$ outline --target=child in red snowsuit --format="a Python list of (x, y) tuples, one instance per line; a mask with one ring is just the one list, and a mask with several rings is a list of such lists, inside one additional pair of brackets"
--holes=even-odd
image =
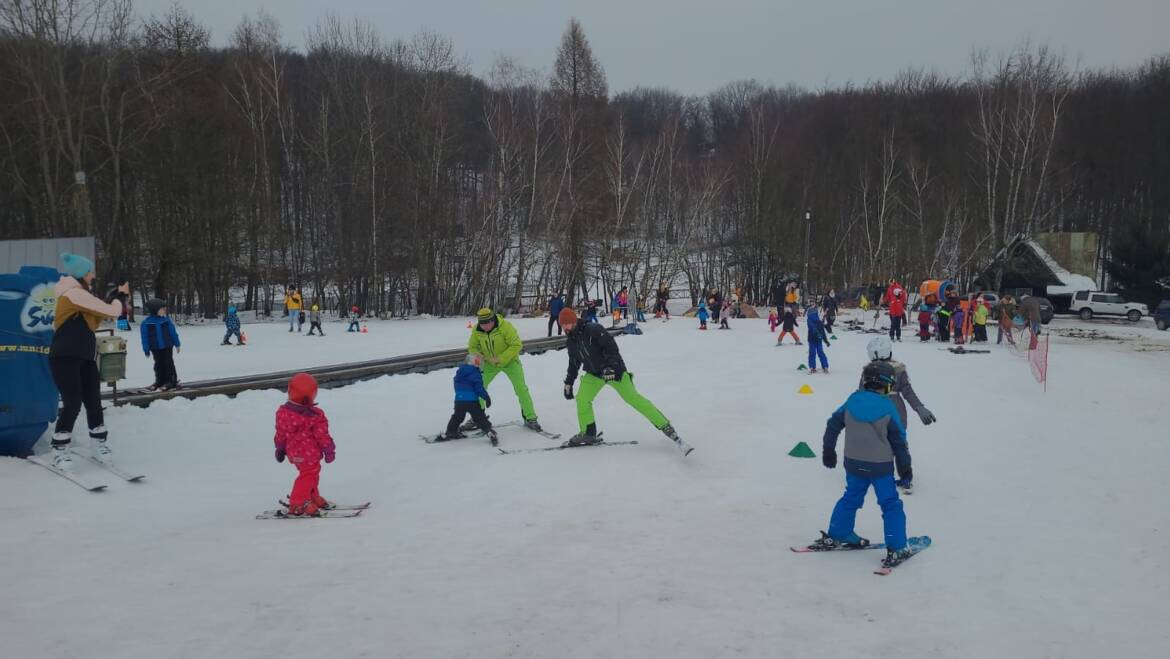
[(335, 445), (329, 433), (328, 422), (324, 412), (314, 404), (318, 388), (315, 379), (307, 373), (299, 373), (290, 380), (288, 387), (289, 401), (278, 409), (275, 417), (276, 433), (274, 439), (276, 461), (283, 462), (286, 455), (299, 472), (289, 496), (289, 514), (297, 516), (317, 516), (320, 510), (329, 506), (328, 502), (319, 495), (318, 486), (322, 458), (327, 464), (335, 460)]

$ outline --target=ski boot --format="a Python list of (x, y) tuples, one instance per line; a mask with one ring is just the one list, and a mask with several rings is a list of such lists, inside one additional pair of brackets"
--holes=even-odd
[(887, 555), (882, 561), (882, 568), (893, 568), (906, 560), (914, 554), (908, 547), (901, 550), (887, 549)]
[(321, 509), (311, 500), (310, 500), (295, 506), (290, 503), (287, 515), (291, 517), (321, 517)]
[(578, 433), (570, 438), (566, 443), (567, 446), (580, 446), (595, 445), (601, 443), (602, 439), (598, 436), (585, 433)]
[(447, 441), (461, 439), (468, 437), (461, 429), (453, 434), (444, 432), (439, 435), (437, 441)]
[(537, 432), (542, 432), (543, 430), (539, 423), (535, 417), (524, 420), (524, 427), (530, 430)]
[(55, 432), (52, 437), (52, 463), (54, 467), (61, 469), (68, 470), (72, 468), (72, 458), (69, 451), (69, 447), (71, 439), (71, 433), (57, 433)]
[(818, 369), (814, 367), (814, 368), (807, 369), (810, 374), (814, 374), (818, 372)]
[(668, 423), (659, 430), (670, 439), (675, 442), (681, 441), (677, 433), (671, 424)]
[(223, 346), (227, 346), (232, 345), (229, 340), (225, 340), (219, 345)]
[(92, 451), (95, 458), (104, 462), (112, 457), (112, 452), (107, 443), (108, 433), (106, 426), (102, 425), (89, 430), (89, 434), (92, 441)]
[(490, 443), (493, 447), (498, 446), (498, 435), (495, 429), (487, 431), (488, 438), (489, 436)]
[[(463, 423), (458, 429), (462, 432), (469, 432), (474, 431), (479, 429), (475, 421), (470, 419)], [(490, 416), (485, 415), (486, 416), (490, 421)]]
[(818, 548), (818, 550), (834, 550), (843, 547), (847, 548), (860, 549), (869, 545), (870, 541), (857, 535), (856, 533), (852, 533), (844, 538), (838, 539), (833, 538), (823, 531), (821, 531), (821, 538), (815, 541), (811, 546)]

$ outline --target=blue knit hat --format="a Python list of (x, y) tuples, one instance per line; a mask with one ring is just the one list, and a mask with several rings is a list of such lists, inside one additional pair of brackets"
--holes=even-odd
[(238, 311), (237, 310), (235, 306), (229, 306), (227, 310), (228, 315), (229, 314), (234, 314)]
[(94, 270), (94, 263), (86, 257), (70, 253), (62, 253), (60, 258), (64, 266), (63, 271), (66, 274), (77, 279), (81, 279)]

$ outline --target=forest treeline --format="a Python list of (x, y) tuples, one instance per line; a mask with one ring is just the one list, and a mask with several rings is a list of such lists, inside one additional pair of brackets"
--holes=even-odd
[(476, 77), (448, 38), (425, 31), (405, 40), (387, 40), (370, 25), (326, 15), (307, 35), (303, 50), (288, 47), (275, 19), (263, 14), (242, 20), (223, 49), (209, 46), (209, 31), (181, 7), (143, 20), (127, 0), (0, 0), (0, 232), (4, 239), (95, 235), (101, 276), (128, 276), (137, 290), (164, 297), (186, 312), (216, 313), (236, 294), (245, 308), (278, 309), (285, 284), (296, 283), (347, 308), (452, 314), (489, 304), (514, 310), (559, 288), (575, 299), (628, 287), (649, 292), (665, 279), (689, 290), (741, 287), (749, 299), (763, 302), (776, 279), (802, 279), (811, 291), (886, 280), (948, 276), (968, 282), (1014, 237), (1042, 231), (1096, 231), (1104, 254), (1137, 244), (1165, 250), (1170, 221), (1170, 56), (1155, 57), (1133, 70), (1083, 71), (1046, 46), (1025, 43), (1008, 53), (974, 51), (967, 73), (955, 79), (918, 69), (891, 80), (812, 91), (737, 81), (700, 97), (652, 87), (613, 92), (579, 22), (570, 20), (547, 71), (531, 71), (502, 56), (484, 77)]

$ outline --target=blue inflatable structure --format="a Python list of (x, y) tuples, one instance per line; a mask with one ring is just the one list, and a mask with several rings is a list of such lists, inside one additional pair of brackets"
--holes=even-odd
[(0, 455), (27, 457), (50, 422), (56, 418), (58, 407), (58, 393), (50, 373), (48, 355), (53, 333), (53, 323), (56, 300), (53, 288), (60, 275), (52, 268), (24, 266), (18, 274), (0, 274)]

